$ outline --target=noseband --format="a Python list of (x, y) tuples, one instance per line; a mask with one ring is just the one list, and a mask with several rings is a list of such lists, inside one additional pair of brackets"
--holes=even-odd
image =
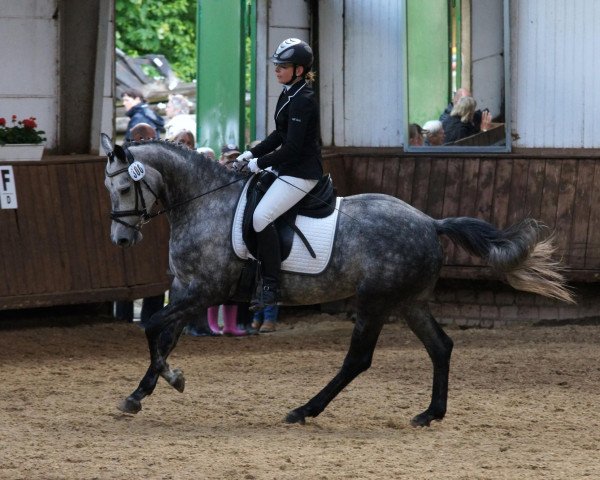
[[(121, 211), (111, 210), (110, 214), (110, 218), (114, 221), (134, 230), (140, 231), (142, 225), (148, 222), (152, 217), (146, 205), (141, 186), (142, 182), (146, 187), (154, 196), (157, 202), (158, 196), (143, 178), (138, 181), (134, 181), (135, 197), (135, 208), (132, 210), (125, 210)], [(129, 173), (129, 168), (135, 160), (132, 153), (126, 148), (124, 148), (128, 164), (128, 166), (112, 173), (105, 169), (105, 176), (111, 178), (123, 173)], [(121, 217), (126, 217), (129, 216), (140, 216), (140, 221), (133, 225), (121, 220)], [(108, 155), (110, 160), (114, 159), (114, 155), (112, 152)]]

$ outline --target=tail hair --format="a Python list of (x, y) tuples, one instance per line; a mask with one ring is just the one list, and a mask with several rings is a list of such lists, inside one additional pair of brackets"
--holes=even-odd
[(469, 217), (456, 217), (436, 221), (437, 232), (446, 236), (470, 253), (483, 259), (494, 269), (504, 274), (507, 282), (515, 289), (530, 292), (569, 303), (575, 303), (574, 297), (562, 273), (564, 269), (559, 261), (552, 259), (556, 249), (553, 242), (553, 236), (542, 237), (542, 233), (548, 229), (536, 220), (529, 218), (502, 231), (485, 221)]

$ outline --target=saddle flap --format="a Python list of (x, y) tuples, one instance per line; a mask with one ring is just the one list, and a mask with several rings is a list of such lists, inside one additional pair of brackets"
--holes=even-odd
[[(314, 251), (303, 234), (296, 226), (296, 219), (298, 215), (313, 218), (324, 218), (334, 213), (336, 198), (331, 175), (324, 175), (310, 192), (297, 204), (276, 220), (274, 223), (279, 235), (280, 249), (282, 262), (289, 257), (292, 247), (295, 232), (305, 245), (311, 256), (315, 256)], [(246, 204), (243, 215), (242, 224), (242, 238), (248, 250), (253, 257), (257, 258), (257, 240), (256, 233), (253, 228), (253, 214), (256, 207), (268, 189), (273, 183), (277, 177), (272, 171), (263, 171), (253, 176), (250, 181), (246, 193)]]

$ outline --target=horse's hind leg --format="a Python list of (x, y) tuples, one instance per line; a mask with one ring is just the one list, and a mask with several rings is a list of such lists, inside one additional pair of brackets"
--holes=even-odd
[[(358, 315), (352, 335), (350, 347), (341, 369), (335, 377), (314, 397), (306, 404), (289, 412), (285, 419), (286, 423), (305, 423), (305, 417), (317, 417), (337, 395), (342, 390), (356, 377), (371, 366), (374, 349), (383, 325), (383, 315), (374, 313), (367, 308), (359, 309)], [(375, 303), (373, 299), (369, 307), (373, 310)], [(363, 316), (367, 311), (369, 315), (367, 319)]]
[(146, 333), (150, 350), (152, 352), (156, 349), (162, 362), (159, 362), (160, 368), (156, 368), (152, 353), (151, 354), (151, 364), (136, 390), (122, 402), (118, 407), (122, 412), (134, 414), (139, 412), (142, 408), (141, 401), (153, 392), (156, 386), (159, 376), (163, 376), (171, 385), (179, 391), (183, 392), (185, 384), (185, 380), (182, 372), (178, 369), (171, 370), (166, 362), (168, 356), (175, 347), (178, 339), (185, 325), (185, 321), (177, 321), (168, 325), (165, 329), (160, 331), (154, 330), (147, 330)]
[(412, 426), (429, 426), (432, 420), (440, 420), (445, 416), (447, 405), (449, 366), (453, 343), (449, 336), (445, 333), (431, 314), (427, 305), (421, 304), (407, 308), (404, 312), (407, 324), (410, 328), (423, 343), (433, 363), (433, 382), (431, 403), (427, 410), (416, 416), (411, 421)]

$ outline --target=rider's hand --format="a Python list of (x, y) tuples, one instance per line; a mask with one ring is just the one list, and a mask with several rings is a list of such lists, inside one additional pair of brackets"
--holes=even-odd
[(244, 160), (239, 161), (235, 160), (232, 165), (232, 169), (237, 172), (243, 172), (243, 171), (247, 170), (248, 161)]
[(253, 156), (252, 152), (248, 151), (244, 151), (243, 153), (239, 155), (236, 159), (237, 162), (246, 161), (247, 161), (253, 158)]
[(255, 173), (261, 170), (261, 169), (257, 164), (257, 159), (251, 159), (248, 163), (247, 168), (253, 173)]

